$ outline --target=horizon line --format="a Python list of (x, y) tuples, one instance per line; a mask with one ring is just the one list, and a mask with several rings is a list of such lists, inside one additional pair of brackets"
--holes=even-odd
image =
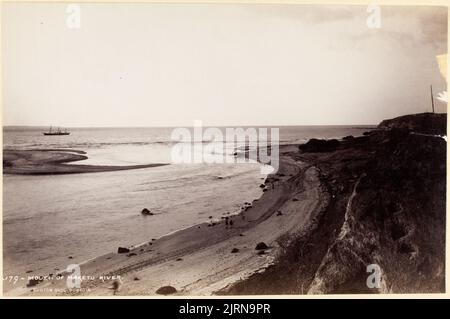
[[(266, 127), (270, 128), (283, 127), (311, 126), (378, 126), (380, 123), (374, 124), (364, 124), (361, 123), (357, 124), (295, 124), (273, 125), (222, 125), (218, 126), (210, 125), (202, 125), (201, 127), (209, 128), (213, 127), (222, 128), (233, 128), (242, 127), (249, 128), (253, 127), (260, 128)], [(53, 126), (51, 127), (67, 129), (68, 128), (80, 129), (99, 128), (181, 128), (179, 127), (188, 128), (193, 128), (195, 125), (187, 125), (183, 126)], [(2, 125), (3, 128), (23, 127), (34, 128), (48, 128), (48, 125)]]

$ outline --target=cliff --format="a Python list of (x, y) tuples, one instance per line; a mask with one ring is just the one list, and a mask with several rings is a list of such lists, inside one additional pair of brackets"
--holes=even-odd
[[(257, 274), (221, 292), (229, 294), (307, 294), (342, 293), (425, 293), (445, 291), (445, 234), (446, 212), (446, 140), (440, 136), (446, 135), (446, 114), (425, 113), (405, 116), (382, 122), (378, 128), (360, 137), (347, 137), (337, 143), (317, 140), (310, 141), (291, 154), (294, 159), (305, 162), (318, 168), (323, 186), (330, 195), (330, 200), (310, 229), (292, 238), (280, 238), (279, 245), (284, 249), (274, 265), (261, 274)], [(368, 287), (369, 265), (375, 265), (381, 270), (381, 284), (375, 288)]]

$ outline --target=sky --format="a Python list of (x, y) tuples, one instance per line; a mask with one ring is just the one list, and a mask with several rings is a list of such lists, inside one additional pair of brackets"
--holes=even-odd
[[(431, 111), (430, 84), (436, 93), (446, 90), (446, 83), (439, 71), (435, 56), (447, 52), (447, 9), (442, 7), (380, 7), (380, 28), (368, 28), (367, 20), (373, 13), (364, 6), (253, 5), (223, 4), (80, 4), (80, 28), (71, 28), (67, 20), (74, 17), (72, 12), (66, 12), (68, 4), (34, 3), (2, 3), (2, 85), (3, 125), (32, 125), (76, 127), (137, 126), (192, 126), (195, 119), (209, 126), (343, 125), (376, 124), (384, 119), (406, 114)], [(446, 105), (436, 100), (436, 112), (446, 112)]]

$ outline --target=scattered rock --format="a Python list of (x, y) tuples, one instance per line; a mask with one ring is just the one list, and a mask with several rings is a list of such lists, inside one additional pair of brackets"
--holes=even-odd
[(176, 288), (175, 288), (172, 286), (162, 286), (164, 287), (160, 287), (156, 292), (158, 294), (162, 295), (166, 295), (173, 294), (177, 292)]
[(68, 259), (73, 259), (73, 256), (68, 256)]
[(261, 188), (265, 188), (267, 186), (264, 184), (260, 184), (259, 188), (260, 187)]
[(143, 215), (150, 215), (148, 216), (154, 215), (149, 209), (145, 208), (141, 211), (142, 216)]
[(293, 198), (292, 201), (300, 201), (296, 198)]
[(34, 271), (32, 270), (27, 270), (26, 273), (32, 273)]
[(239, 249), (237, 248), (233, 248), (231, 251), (231, 253), (235, 253), (239, 252)]
[(130, 249), (123, 247), (118, 247), (118, 253), (120, 254), (125, 253), (129, 253), (130, 251)]
[(255, 248), (255, 250), (263, 250), (268, 249), (268, 246), (263, 242), (261, 242), (257, 244)]
[(182, 261), (184, 259), (180, 258), (177, 258), (176, 261)]
[(280, 216), (283, 215), (281, 211), (278, 211), (276, 215), (276, 216)]
[(33, 278), (29, 280), (27, 284), (27, 287), (31, 287), (35, 286), (41, 282), (42, 280), (43, 279)]
[(138, 254), (134, 253), (130, 253), (126, 256), (129, 257), (135, 256)]
[(265, 251), (263, 250), (259, 250), (261, 251), (258, 251), (257, 255), (265, 255)]
[(139, 281), (140, 279), (140, 278), (136, 276), (136, 277), (133, 278), (134, 281)]

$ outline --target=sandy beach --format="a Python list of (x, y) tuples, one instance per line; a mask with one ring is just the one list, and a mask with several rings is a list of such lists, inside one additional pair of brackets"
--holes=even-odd
[[(149, 242), (133, 247), (125, 247), (130, 250), (125, 253), (112, 252), (89, 261), (81, 265), (81, 275), (90, 277), (82, 283), (80, 291), (66, 291), (66, 281), (59, 278), (46, 278), (36, 286), (26, 288), (20, 287), (7, 292), (12, 295), (63, 295), (67, 294), (88, 295), (154, 295), (161, 286), (174, 286), (178, 295), (210, 295), (232, 284), (264, 269), (274, 261), (280, 249), (278, 241), (281, 237), (291, 235), (309, 227), (317, 213), (326, 205), (327, 195), (322, 189), (316, 169), (293, 159), (290, 153), (296, 151), (296, 146), (286, 146), (281, 149), (280, 170), (274, 175), (270, 175), (264, 184), (265, 190), (261, 198), (243, 206), (240, 213), (235, 215), (224, 214), (222, 218), (188, 228), (157, 238), (149, 238)], [(121, 276), (120, 289), (115, 292), (112, 288), (115, 277), (103, 281), (108, 276)], [(262, 242), (268, 247), (260, 250), (255, 249), (256, 245)]]
[(69, 164), (70, 163), (80, 161), (87, 159), (84, 151), (67, 149), (36, 149), (32, 150), (4, 150), (3, 155), (3, 170), (4, 174), (37, 175), (75, 174), (80, 173), (86, 173), (103, 172), (125, 170), (143, 168), (162, 166), (167, 164), (158, 163), (142, 165), (113, 166), (95, 165)]

